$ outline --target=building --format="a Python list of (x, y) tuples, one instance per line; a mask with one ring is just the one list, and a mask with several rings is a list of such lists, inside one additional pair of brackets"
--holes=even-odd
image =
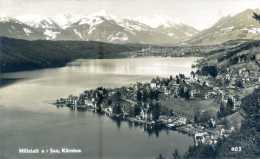
[(209, 134), (206, 132), (199, 132), (201, 133), (197, 133), (194, 135), (195, 145), (197, 146), (201, 144), (205, 144), (206, 142), (206, 136)]

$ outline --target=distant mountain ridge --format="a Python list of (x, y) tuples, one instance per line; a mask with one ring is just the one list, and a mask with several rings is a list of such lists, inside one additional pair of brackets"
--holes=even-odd
[(260, 13), (260, 9), (248, 9), (233, 16), (229, 16), (223, 17), (210, 28), (200, 31), (197, 30), (191, 26), (174, 21), (173, 18), (166, 16), (156, 16), (152, 18), (142, 17), (120, 19), (103, 11), (86, 16), (61, 15), (48, 18), (29, 16), (20, 18), (0, 17), (0, 36), (29, 40), (65, 40), (88, 41), (97, 41), (113, 43), (136, 43), (147, 44), (170, 45), (211, 45), (220, 44), (232, 40), (260, 40), (260, 23), (253, 18), (253, 12)]
[(186, 42), (187, 44), (196, 45), (204, 45), (219, 44), (227, 41), (241, 39), (248, 39), (259, 40), (260, 38), (260, 23), (256, 21), (253, 17), (253, 13), (255, 12), (260, 13), (259, 9), (252, 10), (254, 9), (248, 9), (244, 11), (233, 16), (229, 16), (221, 18), (216, 24), (209, 28), (201, 32), (195, 36), (191, 37), (191, 39)]
[[(198, 32), (195, 28), (184, 24), (174, 24), (173, 22), (167, 21), (167, 24), (162, 24), (155, 28), (137, 20), (131, 19), (118, 19), (115, 17), (104, 12), (100, 12), (102, 13), (94, 14), (76, 19), (75, 18), (70, 20), (66, 17), (59, 17), (59, 19), (55, 17), (51, 18), (27, 18), (27, 20), (23, 20), (27, 17), (21, 19), (4, 17), (0, 19), (0, 36), (5, 36), (13, 38), (17, 38), (29, 40), (36, 40), (40, 39), (45, 40), (76, 40), (89, 41), (89, 40), (106, 42), (119, 43), (140, 43), (163, 44), (171, 44), (179, 42), (186, 40)], [(64, 22), (64, 18), (68, 20), (68, 23)], [(63, 24), (59, 21), (63, 20)], [(34, 21), (29, 19), (35, 19)]]

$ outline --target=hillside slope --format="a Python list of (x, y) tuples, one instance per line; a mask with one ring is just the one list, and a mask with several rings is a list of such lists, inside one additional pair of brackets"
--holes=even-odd
[(245, 39), (250, 39), (259, 40), (260, 38), (260, 23), (256, 21), (253, 17), (253, 13), (255, 12), (259, 13), (260, 11), (259, 9), (255, 10), (249, 9), (233, 16), (229, 16), (221, 18), (217, 23), (208, 29), (205, 30), (194, 36), (189, 40), (187, 42), (188, 44), (195, 45), (200, 45), (219, 44), (230, 40)]
[(201, 66), (210, 65), (214, 65), (218, 67), (219, 71), (224, 71), (227, 69), (234, 69), (234, 70), (242, 68), (246, 68), (249, 70), (255, 70), (255, 69), (260, 67), (260, 41), (258, 40), (250, 40), (246, 41), (242, 40), (237, 40), (235, 41), (231, 41), (224, 43), (218, 48), (205, 54), (206, 58), (200, 63)]
[(17, 71), (24, 70), (36, 69), (49, 67), (53, 67), (64, 66), (66, 63), (79, 58), (94, 58), (92, 59), (101, 58), (118, 58), (128, 56), (127, 52), (141, 49), (141, 45), (137, 45), (131, 44), (125, 45), (111, 44), (99, 42), (73, 41), (43, 41), (45, 40), (31, 41), (13, 39), (2, 37), (0, 37), (0, 66), (1, 72)]

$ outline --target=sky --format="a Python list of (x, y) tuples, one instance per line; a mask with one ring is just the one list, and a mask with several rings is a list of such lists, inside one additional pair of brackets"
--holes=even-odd
[(100, 10), (105, 10), (109, 13), (114, 15), (119, 18), (128, 17), (134, 18), (140, 16), (147, 17), (151, 17), (157, 15), (164, 15), (169, 16), (183, 23), (191, 25), (198, 29), (204, 29), (209, 27), (215, 23), (218, 19), (224, 16), (237, 13), (249, 8), (253, 9), (260, 8), (260, 0), (0, 0), (0, 16), (7, 16), (14, 17), (28, 14), (49, 17), (61, 14), (83, 15), (87, 15)]

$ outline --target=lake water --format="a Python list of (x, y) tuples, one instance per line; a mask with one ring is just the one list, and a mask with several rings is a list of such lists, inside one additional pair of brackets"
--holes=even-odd
[[(84, 90), (95, 88), (99, 86), (108, 87), (118, 87), (131, 84), (131, 83), (148, 81), (155, 76), (164, 76), (175, 75), (179, 73), (189, 74), (191, 70), (191, 65), (195, 62), (196, 58), (166, 58), (151, 57), (147, 58), (115, 59), (91, 60), (78, 60), (65, 67), (59, 68), (30, 71), (2, 74), (3, 78), (20, 79), (15, 82), (0, 88), (0, 159), (18, 158), (20, 159), (27, 158), (31, 159), (60, 158), (71, 158), (75, 159), (82, 158), (99, 159), (97, 158), (112, 159), (151, 159), (156, 157), (159, 153), (170, 154), (177, 148), (180, 153), (184, 153), (193, 142), (192, 138), (174, 131), (162, 131), (158, 134), (149, 135), (140, 127), (132, 127), (127, 123), (121, 123), (120, 127), (114, 122), (107, 117), (94, 114), (90, 112), (75, 112), (65, 108), (58, 109), (50, 103), (60, 97), (66, 97), (71, 94), (77, 95)], [(83, 153), (75, 154), (22, 154), (17, 153), (19, 148), (59, 149), (64, 148), (72, 148), (81, 149)]]

